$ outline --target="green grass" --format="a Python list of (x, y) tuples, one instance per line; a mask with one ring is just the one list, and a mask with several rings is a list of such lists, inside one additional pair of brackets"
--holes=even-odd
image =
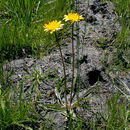
[(113, 47), (115, 47), (112, 49), (117, 49), (115, 53), (114, 54), (113, 62), (113, 66), (119, 70), (124, 70), (129, 69), (130, 66), (129, 61), (130, 61), (129, 54), (129, 49), (130, 37), (129, 39), (130, 31), (130, 21), (129, 23), (130, 15), (130, 4), (129, 0), (112, 0), (112, 1), (116, 6), (115, 10), (118, 16), (117, 18), (117, 22), (118, 20), (121, 26), (121, 28), (119, 32), (117, 32), (115, 40), (115, 43)]
[[(20, 94), (17, 90), (17, 88), (15, 88), (12, 86), (7, 86), (9, 87), (5, 89), (4, 90), (2, 86), (0, 86), (0, 129), (3, 130), (20, 129), (24, 129), (22, 128), (28, 129), (34, 126), (32, 125), (35, 124), (36, 126), (36, 121), (34, 116), (32, 119), (31, 114), (32, 116), (31, 112), (35, 113), (34, 112), (35, 108), (33, 103), (31, 101), (24, 98), (23, 97), (22, 91), (20, 91)], [(22, 90), (22, 86), (19, 86), (21, 89)], [(13, 88), (13, 90), (11, 89)], [(27, 124), (29, 125), (26, 125)]]
[[(19, 88), (13, 86), (12, 83), (9, 78), (10, 78), (12, 72), (10, 71), (6, 73), (4, 71), (2, 65), (0, 67), (0, 130), (7, 130), (16, 129), (29, 128), (29, 125), (32, 126), (33, 126), (33, 122), (35, 124), (35, 118), (33, 118), (34, 120), (34, 122), (31, 117), (31, 112), (34, 112), (35, 108), (34, 110), (35, 107), (33, 107), (34, 105), (34, 103), (30, 102), (32, 101), (28, 99), (28, 100), (23, 96), (22, 87), (22, 81), (21, 84), (20, 83)], [(26, 124), (27, 121), (29, 123), (28, 127)]]
[(66, 12), (70, 10), (70, 4), (71, 0), (68, 1), (64, 0), (58, 0), (54, 1), (48, 0), (22, 0), (24, 1), (18, 0), (1, 0), (0, 7), (0, 17), (1, 21), (0, 28), (0, 57), (1, 61), (5, 59), (12, 59), (20, 57), (31, 54), (38, 55), (40, 55), (40, 51), (42, 53), (49, 48), (52, 44), (53, 37), (45, 35), (44, 31), (43, 30), (43, 25), (48, 22), (52, 20), (57, 19), (57, 20), (61, 19)]

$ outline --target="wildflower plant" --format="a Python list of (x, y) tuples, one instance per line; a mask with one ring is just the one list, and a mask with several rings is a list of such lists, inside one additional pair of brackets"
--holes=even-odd
[(66, 78), (66, 74), (64, 60), (61, 47), (59, 43), (59, 39), (56, 32), (57, 31), (61, 29), (62, 29), (62, 28), (64, 24), (61, 24), (61, 21), (58, 22), (57, 20), (50, 22), (49, 23), (44, 25), (43, 28), (44, 26), (44, 31), (47, 32), (49, 31), (51, 35), (54, 31), (55, 35), (55, 38), (56, 42), (58, 45), (58, 46), (60, 53), (62, 61), (63, 68), (65, 81), (65, 93), (64, 94), (65, 98), (65, 102), (67, 111), (68, 111), (68, 106), (67, 97), (67, 93), (66, 95), (67, 91), (66, 93), (67, 87)]
[[(74, 59), (75, 61), (74, 56), (74, 40), (73, 42), (74, 36), (74, 23), (76, 22), (85, 19), (82, 16), (76, 13), (68, 13), (68, 15), (64, 15), (63, 21), (64, 20), (66, 23), (67, 21), (71, 22), (72, 30), (72, 38), (71, 36), (72, 42), (72, 81), (70, 91), (70, 96), (69, 103), (68, 105), (67, 92), (67, 83), (66, 74), (66, 70), (64, 62), (64, 60), (61, 47), (59, 40), (60, 42), (61, 34), (60, 37), (58, 31), (63, 28), (64, 24), (61, 24), (61, 21), (54, 20), (54, 21), (47, 23), (49, 24), (44, 24), (44, 30), (45, 32), (49, 32), (52, 36), (54, 33), (56, 44), (57, 44), (59, 49), (62, 62), (64, 75), (64, 82), (65, 80), (64, 85), (65, 90), (64, 92), (65, 102), (65, 106), (62, 107), (62, 110), (64, 110), (64, 115), (66, 115), (70, 120), (70, 117), (76, 117), (76, 116), (73, 112), (73, 110), (76, 106), (77, 102), (75, 102), (72, 106), (72, 96), (74, 85)], [(57, 106), (57, 105), (52, 104), (50, 105), (44, 105), (45, 108), (50, 108), (48, 109), (52, 108), (54, 111), (54, 108), (57, 109), (61, 108), (61, 106)], [(55, 89), (55, 91), (56, 95), (59, 95), (59, 93), (57, 89)], [(81, 99), (82, 101), (82, 97), (83, 97), (82, 95)], [(64, 34), (63, 32), (62, 34)], [(60, 96), (56, 96), (58, 97)]]
[(73, 41), (74, 37), (73, 39), (74, 27), (74, 23), (76, 22), (84, 19), (82, 16), (76, 13), (68, 13), (68, 15), (64, 15), (64, 19), (62, 20), (69, 21), (70, 21), (72, 25), (72, 81), (70, 95), (70, 105), (71, 107), (72, 97), (74, 83), (74, 42)]

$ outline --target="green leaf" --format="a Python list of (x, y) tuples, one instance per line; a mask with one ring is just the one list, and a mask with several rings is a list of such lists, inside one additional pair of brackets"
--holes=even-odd
[(45, 105), (39, 105), (40, 107), (44, 107), (45, 109), (50, 110), (61, 111), (65, 111), (67, 109), (65, 108), (67, 107), (56, 104), (47, 104)]
[(0, 83), (0, 97), (2, 93), (1, 89), (2, 87)]
[(91, 97), (87, 97), (89, 98), (83, 98), (79, 100), (76, 101), (72, 106), (72, 108), (81, 107), (87, 106), (85, 105), (81, 105), (81, 103), (85, 102), (90, 100)]
[(25, 128), (25, 130), (34, 130), (30, 127), (26, 126), (22, 124), (20, 124), (17, 122), (16, 122), (12, 124), (19, 126), (23, 128)]
[(1, 98), (0, 103), (2, 109), (5, 114), (5, 100), (4, 102), (3, 98)]

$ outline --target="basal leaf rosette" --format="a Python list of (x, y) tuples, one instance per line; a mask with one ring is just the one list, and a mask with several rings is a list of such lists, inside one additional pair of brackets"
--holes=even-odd
[(64, 24), (61, 24), (61, 21), (54, 20), (54, 21), (49, 22), (48, 24), (44, 24), (43, 28), (44, 26), (44, 31), (46, 32), (50, 32), (51, 34), (56, 31), (62, 29)]
[(71, 23), (72, 23), (85, 19), (82, 17), (83, 16), (76, 13), (68, 13), (68, 15), (64, 15), (64, 19), (63, 20), (67, 21), (71, 21)]

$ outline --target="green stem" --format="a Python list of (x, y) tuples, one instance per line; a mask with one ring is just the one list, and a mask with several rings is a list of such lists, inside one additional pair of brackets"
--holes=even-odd
[(56, 34), (55, 32), (56, 42), (57, 42), (60, 53), (62, 61), (63, 69), (65, 82), (65, 94), (64, 92), (65, 102), (67, 111), (68, 113), (68, 106), (67, 97), (67, 93), (66, 90), (67, 92), (67, 87), (66, 76), (66, 72), (65, 67), (64, 60), (61, 47), (58, 41), (58, 39)]
[(74, 24), (72, 24), (72, 81), (70, 95), (70, 105), (71, 107), (72, 100), (72, 96), (74, 84), (74, 47), (73, 34), (73, 30)]

